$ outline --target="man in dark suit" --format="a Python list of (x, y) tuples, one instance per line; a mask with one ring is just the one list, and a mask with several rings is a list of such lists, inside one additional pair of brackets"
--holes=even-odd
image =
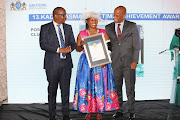
[(71, 56), (71, 51), (75, 50), (76, 44), (71, 25), (66, 24), (64, 23), (66, 19), (66, 13), (65, 9), (61, 7), (58, 7), (53, 10), (53, 21), (49, 23), (45, 24), (41, 26), (40, 36), (39, 41), (40, 39), (40, 45), (41, 49), (45, 51), (44, 66), (44, 70), (45, 68), (48, 84), (49, 82), (48, 89), (48, 95), (49, 115), (49, 119), (51, 120), (55, 120), (56, 112), (56, 97), (58, 85), (59, 83), (61, 91), (62, 108), (63, 120), (70, 120), (69, 103), (69, 93), (70, 85), (71, 71), (73, 66)]
[(123, 103), (122, 93), (123, 77), (125, 78), (126, 92), (128, 100), (129, 109), (128, 110), (130, 114), (129, 119), (131, 120), (135, 118), (135, 111), (134, 107), (135, 101), (135, 78), (136, 76), (135, 69), (137, 65), (139, 57), (139, 44), (140, 46), (139, 39), (139, 35), (137, 27), (135, 23), (125, 20), (126, 12), (126, 8), (123, 6), (118, 6), (114, 11), (114, 22), (110, 23), (111, 24), (106, 25), (106, 32), (109, 36), (111, 43), (111, 48), (112, 52), (111, 55), (112, 61), (112, 66), (114, 74), (116, 87), (117, 90), (120, 109), (116, 111), (116, 112), (113, 116), (113, 118), (118, 118), (122, 116), (123, 116), (123, 111), (122, 107)]

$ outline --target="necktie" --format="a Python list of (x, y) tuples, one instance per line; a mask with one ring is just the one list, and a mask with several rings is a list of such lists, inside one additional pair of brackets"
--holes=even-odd
[(118, 40), (120, 40), (121, 34), (120, 25), (122, 24), (118, 24), (117, 31), (118, 36)]
[[(61, 48), (65, 48), (65, 44), (62, 33), (60, 27), (59, 23), (57, 26), (58, 26), (58, 30), (61, 44)], [(62, 53), (62, 56), (65, 57), (66, 55)]]

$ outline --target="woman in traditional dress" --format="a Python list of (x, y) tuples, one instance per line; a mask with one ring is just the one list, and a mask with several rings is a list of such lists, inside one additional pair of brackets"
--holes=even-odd
[(83, 113), (87, 113), (86, 117), (85, 118), (86, 120), (90, 120), (91, 118), (91, 114), (93, 113), (97, 113), (96, 119), (98, 120), (102, 119), (101, 113), (105, 111), (110, 111), (114, 110), (119, 109), (118, 98), (116, 90), (112, 68), (110, 63), (105, 65), (99, 66), (92, 68), (89, 67), (88, 61), (86, 57), (86, 54), (83, 47), (84, 43), (85, 42), (81, 39), (84, 37), (97, 34), (99, 33), (103, 33), (105, 40), (109, 40), (109, 38), (104, 29), (99, 29), (97, 28), (98, 20), (101, 20), (100, 15), (100, 13), (98, 13), (91, 11), (87, 11), (82, 14), (82, 16), (86, 22), (86, 29), (80, 32), (77, 38), (77, 46), (76, 50), (79, 52), (83, 51), (82, 55), (80, 56), (78, 65), (77, 70), (76, 82), (75, 89), (73, 105), (73, 109)]

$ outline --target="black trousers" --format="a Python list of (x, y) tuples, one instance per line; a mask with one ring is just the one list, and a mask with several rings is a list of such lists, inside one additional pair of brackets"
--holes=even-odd
[(61, 93), (62, 109), (62, 114), (65, 115), (69, 115), (69, 96), (70, 86), (71, 70), (73, 69), (64, 67), (60, 67), (56, 70), (49, 70), (51, 69), (46, 70), (46, 74), (49, 85), (48, 86), (48, 100), (49, 112), (49, 116), (52, 117), (56, 115), (56, 100), (58, 84), (60, 85)]

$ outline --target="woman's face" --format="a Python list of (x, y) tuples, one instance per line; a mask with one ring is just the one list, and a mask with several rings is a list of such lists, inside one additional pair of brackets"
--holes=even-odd
[(89, 26), (89, 27), (94, 28), (96, 28), (98, 23), (98, 20), (96, 19), (97, 18), (91, 17), (87, 19), (86, 22)]

